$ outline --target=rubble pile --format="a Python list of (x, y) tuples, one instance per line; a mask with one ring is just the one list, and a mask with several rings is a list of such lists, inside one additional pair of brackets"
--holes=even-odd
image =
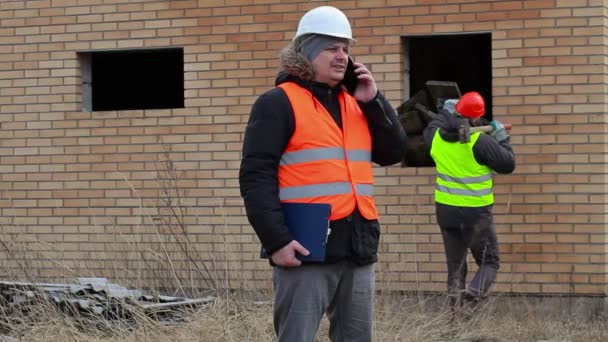
[(146, 295), (140, 290), (127, 288), (111, 283), (105, 278), (78, 278), (78, 284), (33, 283), (0, 281), (0, 310), (3, 320), (9, 320), (21, 317), (31, 316), (37, 306), (50, 304), (64, 314), (79, 317), (91, 317), (107, 319), (130, 319), (136, 314), (143, 314), (157, 320), (172, 320), (181, 309), (200, 307), (215, 302), (215, 297), (211, 296), (193, 299), (158, 295), (154, 296)]
[[(402, 167), (431, 167), (436, 165), (430, 156), (430, 147), (424, 142), (422, 133), (432, 119), (428, 112), (429, 111), (436, 113), (441, 109), (445, 100), (450, 99), (460, 98), (460, 91), (457, 84), (453, 82), (437, 81), (427, 81), (424, 88), (420, 90), (396, 108), (396, 111), (401, 124), (405, 130), (407, 135), (406, 152), (401, 164)], [(427, 111), (420, 110), (425, 107)]]

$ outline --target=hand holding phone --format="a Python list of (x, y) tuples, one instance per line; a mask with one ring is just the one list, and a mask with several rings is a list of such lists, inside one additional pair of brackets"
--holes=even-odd
[(375, 81), (367, 67), (363, 64), (354, 62), (351, 56), (349, 56), (349, 61), (344, 76), (343, 82), (348, 92), (352, 95), (359, 101), (366, 103), (374, 99), (378, 91)]

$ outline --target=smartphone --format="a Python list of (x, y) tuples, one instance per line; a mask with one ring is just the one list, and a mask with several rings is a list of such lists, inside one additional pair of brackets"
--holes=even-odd
[(344, 76), (343, 80), (343, 84), (347, 90), (351, 95), (355, 92), (358, 82), (357, 74), (354, 72), (355, 66), (354, 68), (353, 60), (351, 56), (349, 56), (348, 63)]

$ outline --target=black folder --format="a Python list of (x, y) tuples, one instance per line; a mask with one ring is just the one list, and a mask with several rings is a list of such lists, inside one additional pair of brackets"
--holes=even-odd
[[(329, 225), (329, 218), (331, 210), (331, 205), (322, 203), (281, 203), (282, 210), (288, 227), (295, 240), (296, 240), (311, 253), (306, 256), (298, 254), (298, 259), (302, 261), (321, 262), (325, 261), (327, 239), (330, 232)], [(270, 257), (262, 247), (261, 257), (266, 259)]]

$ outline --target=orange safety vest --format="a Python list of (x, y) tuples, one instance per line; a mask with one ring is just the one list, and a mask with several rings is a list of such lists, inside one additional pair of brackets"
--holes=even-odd
[(331, 205), (330, 221), (340, 219), (352, 213), (356, 205), (364, 218), (377, 219), (378, 215), (373, 194), (374, 183), (371, 156), (372, 141), (367, 122), (354, 97), (341, 91), (338, 98), (340, 104), (343, 129), (341, 130), (325, 107), (306, 89), (292, 82), (286, 82), (278, 86), (286, 92), (293, 109), (295, 120), (295, 130), (281, 158), (278, 172), (279, 182), (279, 197), (282, 202), (327, 203)]

